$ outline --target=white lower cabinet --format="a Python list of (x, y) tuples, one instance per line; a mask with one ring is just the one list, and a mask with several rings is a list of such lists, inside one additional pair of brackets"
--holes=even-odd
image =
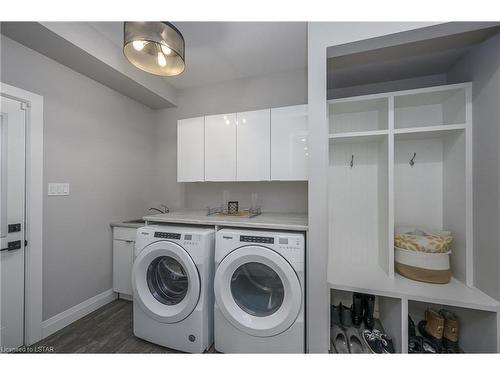
[(307, 105), (298, 105), (271, 109), (271, 180), (289, 180), (304, 181), (308, 179), (308, 126)]
[(137, 228), (129, 228), (115, 227), (113, 231), (113, 291), (122, 294), (129, 296), (133, 295), (131, 275), (133, 262), (135, 239)]
[(270, 181), (270, 109), (237, 113), (237, 181)]

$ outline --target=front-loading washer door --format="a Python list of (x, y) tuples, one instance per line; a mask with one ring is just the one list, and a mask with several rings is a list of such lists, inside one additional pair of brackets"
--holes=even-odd
[(142, 250), (134, 262), (132, 276), (134, 299), (149, 316), (158, 321), (165, 323), (174, 323), (183, 320), (193, 311), (197, 304), (200, 296), (200, 278), (195, 264), (190, 256), (181, 246), (169, 241), (159, 241), (148, 246)]
[(217, 269), (214, 282), (214, 287), (216, 302), (223, 315), (233, 326), (250, 335), (263, 337), (277, 335), (288, 329), (296, 320), (302, 304), (302, 289), (296, 273), (291, 266), (281, 255), (270, 249), (260, 246), (244, 246), (231, 252), (222, 260)]

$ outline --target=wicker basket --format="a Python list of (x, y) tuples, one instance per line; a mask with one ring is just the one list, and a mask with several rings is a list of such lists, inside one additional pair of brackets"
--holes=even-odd
[(442, 231), (437, 232), (411, 228), (397, 228), (395, 236), (395, 268), (398, 273), (407, 278), (414, 280), (431, 283), (444, 284), (449, 282), (452, 275), (450, 267), (450, 259), (452, 238), (450, 233)]

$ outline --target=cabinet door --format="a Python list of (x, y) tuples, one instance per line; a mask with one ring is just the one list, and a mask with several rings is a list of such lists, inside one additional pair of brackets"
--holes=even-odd
[(177, 124), (177, 182), (183, 182), (204, 181), (204, 118), (201, 117), (179, 120)]
[(236, 181), (236, 114), (231, 114), (205, 116), (205, 181)]
[(129, 295), (133, 294), (131, 278), (135, 241), (113, 240), (113, 289), (115, 292)]
[(261, 181), (270, 180), (270, 109), (237, 113), (237, 181)]
[(308, 160), (308, 134), (307, 111), (307, 105), (298, 105), (271, 109), (271, 180), (307, 180)]

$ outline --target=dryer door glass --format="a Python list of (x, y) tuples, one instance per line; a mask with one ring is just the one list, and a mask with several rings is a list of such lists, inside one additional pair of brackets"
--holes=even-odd
[(149, 266), (147, 272), (147, 283), (150, 291), (156, 300), (166, 305), (175, 305), (181, 302), (188, 292), (188, 276), (184, 268), (178, 261), (171, 257), (167, 256), (161, 256), (154, 259)]
[(268, 266), (257, 262), (250, 262), (242, 265), (236, 269), (231, 278), (231, 292), (235, 301), (240, 308), (249, 314), (254, 316), (263, 317), (271, 315), (277, 311), (283, 303), (284, 295), (284, 289), (282, 281), (276, 272)]

